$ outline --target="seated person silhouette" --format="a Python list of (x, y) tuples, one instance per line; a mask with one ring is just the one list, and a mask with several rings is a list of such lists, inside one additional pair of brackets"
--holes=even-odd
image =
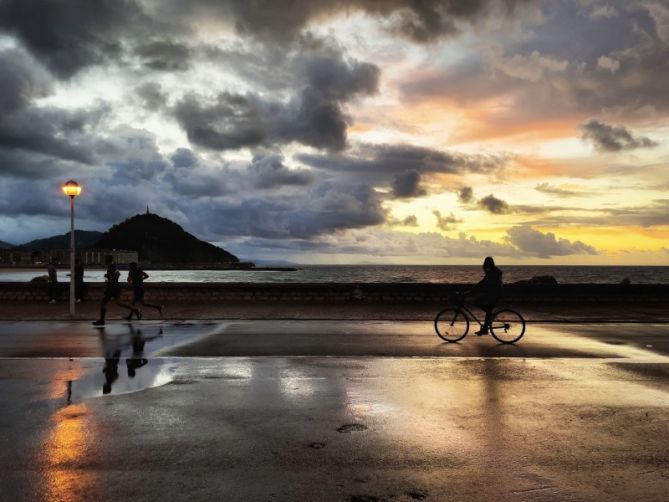
[(467, 293), (474, 297), (474, 304), (478, 307), (485, 311), (485, 319), (483, 325), (480, 330), (476, 332), (476, 335), (488, 335), (492, 320), (492, 312), (501, 297), (502, 291), (502, 271), (496, 267), (495, 263), (492, 257), (486, 257), (483, 262), (484, 278)]

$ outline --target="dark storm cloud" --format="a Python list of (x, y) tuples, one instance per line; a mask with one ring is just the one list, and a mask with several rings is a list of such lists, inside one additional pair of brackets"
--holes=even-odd
[(124, 126), (113, 132), (107, 143), (109, 151), (105, 156), (106, 164), (114, 169), (114, 180), (124, 184), (129, 181), (152, 180), (167, 169), (169, 163), (160, 152), (156, 143), (156, 138), (149, 132), (128, 126)]
[(625, 150), (630, 150), (640, 148), (648, 148), (657, 146), (657, 143), (646, 137), (635, 136), (623, 126), (612, 126), (593, 119), (580, 126), (583, 133), (582, 139), (591, 142), (598, 151), (615, 152)]
[(437, 227), (444, 231), (448, 231), (453, 230), (458, 223), (462, 223), (463, 220), (458, 218), (452, 213), (448, 215), (442, 215), (440, 211), (435, 210), (433, 213), (436, 218), (437, 222)]
[(203, 162), (191, 149), (179, 148), (170, 157), (173, 168), (167, 171), (164, 178), (173, 188), (175, 192), (198, 196), (213, 197), (238, 193), (252, 194), (255, 190), (272, 190), (277, 191), (284, 187), (304, 187), (310, 185), (315, 181), (311, 172), (305, 169), (292, 169), (285, 165), (283, 156), (279, 154), (258, 154), (246, 165), (232, 165), (222, 162)]
[(393, 217), (387, 217), (386, 224), (393, 226), (416, 227), (418, 226), (418, 221), (416, 215), (409, 215), (401, 220)]
[(388, 197), (400, 198), (419, 197), (428, 193), (420, 182), (427, 176), (438, 174), (456, 174), (471, 173), (494, 174), (502, 171), (510, 158), (505, 155), (476, 155), (445, 152), (438, 150), (403, 144), (392, 145), (386, 144), (360, 144), (351, 149), (348, 154), (331, 154), (327, 155), (307, 154), (296, 154), (297, 160), (319, 170), (327, 176), (332, 176), (342, 179), (355, 179), (372, 186), (387, 187), (390, 191)]
[(243, 95), (226, 92), (219, 93), (214, 101), (207, 101), (193, 94), (186, 95), (174, 106), (174, 115), (193, 143), (216, 150), (238, 149), (243, 147), (266, 146), (295, 142), (314, 147), (331, 150), (343, 150), (346, 145), (347, 118), (342, 107), (344, 103), (358, 95), (367, 95), (375, 93), (378, 85), (379, 69), (374, 65), (353, 60), (344, 60), (342, 54), (324, 51), (302, 57), (291, 63), (295, 71), (303, 75), (302, 88), (286, 102), (272, 101), (253, 93)]
[(187, 148), (178, 148), (171, 156), (170, 158), (174, 166), (178, 168), (187, 167), (192, 167), (198, 164), (199, 160), (196, 154), (191, 150)]
[(253, 236), (274, 239), (292, 238), (307, 238), (330, 233), (334, 231), (372, 226), (383, 223), (387, 215), (378, 196), (370, 187), (363, 185), (347, 185), (323, 183), (308, 191), (290, 196), (246, 197), (238, 201), (231, 199), (213, 200), (206, 203), (195, 201), (182, 208), (189, 215), (192, 221), (208, 235)]
[(523, 254), (543, 258), (549, 258), (553, 256), (562, 256), (578, 254), (585, 254), (594, 255), (598, 254), (595, 248), (580, 241), (572, 241), (562, 238), (557, 238), (555, 234), (550, 232), (543, 233), (527, 225), (521, 225), (510, 228), (507, 232), (507, 241), (518, 248)]
[[(48, 96), (51, 88), (50, 79), (46, 73), (38, 68), (30, 57), (22, 51), (10, 49), (0, 52), (0, 81), (2, 88), (0, 99), (0, 149), (6, 149), (5, 158), (14, 150), (30, 151), (62, 159), (91, 164), (95, 159), (91, 137), (87, 133), (87, 129), (98, 121), (108, 111), (103, 104), (87, 110), (68, 110), (47, 106), (36, 106), (33, 100)], [(16, 175), (21, 169), (21, 165), (15, 165), (11, 169)], [(35, 164), (31, 159), (25, 158), (27, 164)]]
[(166, 172), (164, 176), (164, 181), (170, 186), (174, 193), (181, 196), (196, 197), (217, 197), (234, 193), (233, 188), (227, 183), (224, 175), (224, 171), (199, 167), (190, 166)]
[(94, 112), (70, 112), (54, 108), (41, 108), (31, 107), (9, 114), (0, 116), (0, 148), (20, 149), (32, 151), (63, 159), (86, 163), (93, 163), (96, 158), (89, 145), (84, 142), (75, 142), (75, 138), (83, 133), (85, 124), (98, 114)]
[(468, 203), (472, 201), (473, 199), (473, 191), (472, 187), (466, 186), (462, 186), (458, 191), (458, 200), (463, 203)]
[(349, 13), (359, 10), (385, 20), (391, 30), (418, 43), (431, 42), (460, 31), (460, 24), (473, 22), (492, 14), (511, 15), (519, 5), (531, 3), (531, 0), (337, 0), (301, 0), (281, 1), (265, 0), (250, 2), (231, 0), (192, 0), (186, 3), (176, 0), (155, 2), (159, 12), (168, 17), (179, 16), (195, 21), (210, 20), (229, 21), (241, 35), (251, 35), (262, 40), (282, 41), (294, 39), (312, 22), (337, 13)]
[(67, 175), (72, 176), (79, 175), (84, 172), (83, 166), (76, 162), (59, 159), (55, 159), (50, 156), (34, 152), (11, 148), (0, 148), (0, 177), (11, 177), (38, 180), (50, 177)]
[(508, 161), (508, 157), (503, 155), (472, 155), (447, 152), (404, 144), (393, 145), (389, 144), (364, 144), (356, 146), (349, 154), (316, 155), (312, 154), (298, 154), (295, 158), (308, 165), (332, 173), (338, 173), (353, 176), (368, 183), (377, 184), (389, 184), (398, 176), (414, 171), (421, 175), (440, 173), (448, 174), (471, 173), (491, 174), (502, 170)]
[(503, 200), (497, 198), (491, 194), (478, 200), (478, 203), (480, 207), (488, 211), (493, 214), (506, 214), (511, 212), (512, 210), (511, 206)]
[(289, 185), (302, 186), (310, 185), (314, 180), (313, 176), (311, 172), (303, 169), (289, 169), (283, 162), (283, 156), (274, 154), (276, 155), (257, 155), (253, 158), (249, 168), (253, 186), (259, 189), (266, 189)]
[(386, 212), (381, 206), (381, 202), (375, 191), (366, 185), (348, 186), (349, 187), (331, 184), (323, 184), (314, 190), (304, 205), (295, 205), (296, 209), (291, 213), (288, 228), (290, 235), (303, 238), (328, 232), (333, 230), (365, 227), (382, 224), (386, 217)]
[(191, 52), (188, 47), (165, 36), (188, 36), (198, 31), (203, 24), (224, 29), (232, 25), (242, 37), (251, 37), (267, 45), (291, 43), (303, 37), (309, 24), (330, 15), (360, 10), (382, 19), (391, 30), (420, 43), (433, 41), (459, 31), (459, 24), (473, 22), (492, 13), (512, 13), (518, 4), (531, 3), (531, 0), (393, 0), (382, 2), (367, 0), (314, 1), (306, 0), (244, 2), (235, 0), (193, 0), (186, 2), (179, 0), (118, 0), (113, 2), (105, 0), (0, 0), (0, 30), (15, 36), (56, 75), (68, 79), (84, 67), (122, 60), (132, 52), (142, 59), (147, 68), (158, 70), (181, 70), (187, 69)]
[(392, 183), (392, 195), (397, 198), (404, 198), (419, 197), (426, 194), (426, 190), (420, 186), (421, 176), (416, 170), (411, 170), (396, 175)]
[(53, 73), (63, 78), (68, 78), (85, 66), (103, 63), (111, 57), (117, 57), (122, 51), (122, 37), (132, 32), (141, 31), (151, 23), (136, 2), (131, 0), (119, 0), (111, 2), (106, 0), (0, 0), (0, 30), (13, 34), (37, 57), (46, 64)]
[(425, 73), (424, 77), (410, 76), (402, 86), (407, 99), (420, 100), (434, 96), (445, 96), (458, 103), (478, 102), (505, 96), (513, 98), (507, 111), (487, 115), (484, 126), (493, 134), (506, 128), (533, 125), (546, 119), (573, 118), (575, 114), (600, 114), (604, 111), (628, 121), (646, 117), (649, 109), (662, 112), (669, 109), (669, 94), (665, 89), (669, 76), (669, 36), (664, 35), (660, 17), (651, 15), (652, 4), (616, 0), (608, 3), (614, 5), (620, 15), (615, 17), (594, 19), (571, 1), (541, 3), (542, 17), (536, 26), (527, 25), (520, 44), (507, 44), (504, 51), (496, 47), (488, 52), (472, 54), (451, 66)]
[(626, 207), (607, 210), (610, 216), (607, 218), (603, 218), (602, 224), (611, 223), (619, 225), (636, 225), (644, 227), (664, 226), (669, 225), (669, 199), (657, 199), (649, 202), (648, 205), (641, 207)]
[(59, 194), (59, 184), (52, 184), (47, 180), (6, 178), (0, 177), (0, 214), (7, 217), (42, 215), (55, 216), (64, 216), (69, 215), (69, 204), (63, 202), (64, 197)]
[(186, 44), (180, 43), (170, 40), (157, 40), (149, 43), (140, 45), (135, 49), (135, 53), (141, 58), (143, 65), (150, 69), (162, 71), (184, 71), (189, 68), (192, 55), (192, 51)]
[(167, 94), (165, 93), (160, 85), (154, 82), (148, 82), (135, 88), (135, 92), (144, 108), (155, 111), (164, 108), (167, 102)]
[(669, 225), (669, 199), (656, 199), (649, 201), (645, 206), (632, 206), (613, 208), (600, 208), (588, 210), (581, 208), (549, 208), (550, 211), (557, 211), (561, 210), (578, 211), (577, 215), (571, 214), (567, 215), (553, 214), (546, 215), (541, 218), (527, 223), (534, 225), (559, 226), (576, 226), (580, 228), (589, 227), (618, 227), (637, 226), (649, 228)]
[(249, 97), (227, 93), (220, 93), (214, 103), (201, 103), (193, 93), (186, 96), (175, 106), (175, 117), (186, 132), (190, 141), (199, 145), (218, 150), (234, 149), (249, 146), (255, 146), (267, 141), (266, 127), (270, 126), (271, 117), (267, 105), (257, 97)]
[(51, 80), (45, 72), (38, 69), (36, 65), (27, 54), (21, 51), (12, 49), (7, 49), (0, 52), (0, 81), (2, 85), (2, 93), (0, 93), (0, 112), (4, 114), (28, 107), (33, 99), (47, 96), (51, 90)]
[(552, 206), (544, 204), (540, 205), (511, 204), (491, 194), (478, 200), (477, 203), (478, 207), (487, 211), (493, 214), (519, 214), (532, 215), (564, 211), (578, 210), (581, 208), (577, 208), (562, 206)]

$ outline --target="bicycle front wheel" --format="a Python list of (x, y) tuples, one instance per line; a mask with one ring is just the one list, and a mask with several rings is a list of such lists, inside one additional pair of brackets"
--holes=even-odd
[(439, 312), (435, 318), (434, 323), (435, 331), (440, 338), (448, 342), (457, 342), (467, 335), (469, 328), (469, 321), (461, 309), (448, 308)]
[(502, 343), (509, 344), (514, 343), (520, 339), (524, 334), (526, 325), (524, 319), (521, 314), (513, 310), (500, 310), (494, 314), (490, 330), (493, 337)]

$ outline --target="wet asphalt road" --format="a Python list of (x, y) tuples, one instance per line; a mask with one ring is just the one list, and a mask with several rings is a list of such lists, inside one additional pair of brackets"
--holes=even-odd
[(427, 322), (270, 321), (235, 321), (218, 323), (161, 323), (111, 324), (101, 331), (82, 323), (0, 323), (0, 441), (0, 500), (478, 500), (666, 500), (669, 484), (669, 326), (638, 324), (594, 325), (529, 325), (526, 337), (516, 346), (500, 346), (490, 337), (467, 336), (460, 344), (442, 344)]

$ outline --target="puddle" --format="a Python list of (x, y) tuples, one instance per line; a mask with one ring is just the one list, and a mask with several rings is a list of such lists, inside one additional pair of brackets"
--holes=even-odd
[(137, 392), (150, 388), (161, 386), (174, 381), (177, 364), (159, 359), (143, 359), (139, 361), (131, 358), (109, 358), (100, 361), (99, 368), (90, 370), (82, 379), (71, 382), (69, 393), (69, 401), (76, 401), (87, 398), (109, 395), (118, 395)]
[(173, 344), (174, 340), (165, 336), (163, 325), (134, 325), (128, 324), (107, 326), (98, 330), (98, 335), (103, 355), (97, 367), (92, 367), (82, 378), (68, 382), (68, 402), (94, 397), (132, 393), (167, 384), (175, 381), (176, 363), (160, 359), (147, 358), (147, 354), (154, 353), (162, 348)]

